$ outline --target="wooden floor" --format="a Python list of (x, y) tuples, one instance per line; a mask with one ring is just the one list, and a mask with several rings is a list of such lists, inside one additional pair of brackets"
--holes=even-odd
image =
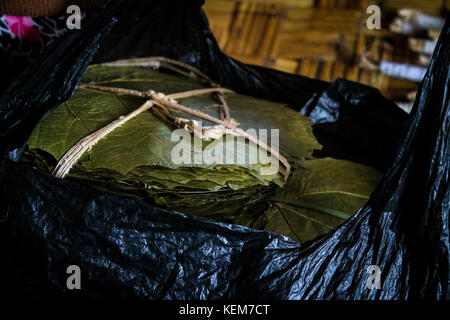
[(365, 9), (371, 4), (377, 3), (382, 9), (382, 18), (400, 8), (414, 8), (433, 15), (441, 15), (444, 9), (450, 7), (450, 0), (386, 0), (382, 1), (364, 0), (206, 0), (204, 7), (212, 29), (222, 49), (229, 55), (246, 63), (260, 65), (328, 81), (341, 77), (360, 82), (379, 88), (384, 95), (392, 99), (403, 99), (408, 92), (416, 90), (417, 84), (409, 81), (390, 77), (361, 67), (359, 61), (362, 52), (370, 52), (371, 56), (380, 59), (398, 62), (410, 62), (411, 56), (406, 47), (404, 36), (392, 34), (388, 29), (370, 30), (366, 27), (367, 14)]

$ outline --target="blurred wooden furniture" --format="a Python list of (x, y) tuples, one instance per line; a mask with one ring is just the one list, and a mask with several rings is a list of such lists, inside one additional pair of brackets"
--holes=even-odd
[(381, 0), (377, 1), (363, 0), (206, 0), (204, 7), (212, 29), (221, 48), (229, 55), (243, 62), (267, 67), (329, 81), (341, 77), (360, 82), (379, 88), (384, 95), (393, 99), (399, 99), (417, 88), (416, 83), (405, 80), (389, 77), (378, 72), (361, 68), (358, 60), (363, 52), (369, 52), (374, 58), (409, 63), (415, 59), (407, 49), (408, 45), (404, 37), (391, 33), (388, 29), (370, 30), (366, 27), (366, 20), (369, 15), (365, 11), (370, 4), (378, 4), (381, 8), (383, 21), (390, 14), (404, 7), (419, 9), (425, 13), (439, 16), (450, 7), (450, 0)]

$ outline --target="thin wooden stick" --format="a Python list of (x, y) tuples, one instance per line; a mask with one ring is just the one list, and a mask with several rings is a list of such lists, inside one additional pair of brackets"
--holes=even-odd
[(149, 96), (148, 92), (144, 92), (136, 90), (123, 88), (97, 85), (92, 83), (88, 83), (90, 84), (81, 84), (80, 83), (79, 88), (85, 88), (98, 90), (108, 92), (127, 95), (140, 97), (145, 98), (149, 98)]
[[(150, 98), (149, 90), (144, 92), (131, 89), (98, 85), (91, 83), (85, 84), (80, 85), (80, 88), (87, 88), (94, 89), (102, 91), (128, 95), (146, 98)], [(206, 88), (204, 89), (198, 89), (181, 92), (167, 95), (167, 97), (174, 99), (180, 99), (188, 97), (202, 95), (206, 94), (219, 92), (223, 93), (225, 92), (230, 93), (234, 93), (233, 91), (225, 88)]]
[(69, 171), (72, 167), (85, 152), (89, 150), (101, 139), (117, 128), (121, 126), (125, 123), (139, 114), (151, 108), (154, 104), (154, 101), (148, 100), (138, 108), (125, 116), (122, 116), (113, 122), (89, 135), (83, 138), (79, 141), (70, 149), (69, 149), (59, 161), (52, 174), (58, 178), (64, 178)]
[(108, 66), (115, 67), (132, 66), (147, 67), (160, 68), (162, 63), (170, 64), (178, 66), (183, 68), (191, 72), (199, 78), (207, 82), (211, 85), (212, 84), (219, 85), (214, 82), (211, 78), (202, 72), (198, 69), (188, 64), (172, 59), (164, 57), (148, 57), (146, 58), (136, 58), (119, 60), (112, 62), (107, 63), (103, 63), (103, 65)]
[[(196, 78), (208, 84), (212, 87), (217, 88), (221, 86), (218, 84), (205, 74), (198, 69), (188, 64), (172, 59), (164, 57), (149, 57), (147, 58), (139, 58), (119, 60), (113, 62), (107, 63), (102, 64), (104, 65), (114, 67), (131, 66), (150, 67), (158, 69), (161, 68), (165, 68), (178, 73), (185, 76), (189, 78), (193, 78), (191, 74), (196, 76)], [(224, 96), (222, 92), (218, 92), (214, 94), (219, 101), (220, 105), (220, 119), (223, 120), (230, 117), (230, 112), (228, 104), (227, 104)], [(171, 65), (174, 65), (186, 69), (191, 73), (187, 73), (177, 68), (175, 68)]]

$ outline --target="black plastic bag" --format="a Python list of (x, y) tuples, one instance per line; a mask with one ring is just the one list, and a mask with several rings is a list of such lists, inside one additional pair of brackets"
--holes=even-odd
[[(134, 56), (167, 56), (193, 64), (222, 84), (241, 92), (286, 102), (299, 109), (308, 101), (311, 110), (311, 103), (327, 89), (327, 83), (256, 67), (246, 66), (227, 57), (219, 50), (200, 8), (203, 1), (111, 1), (82, 20), (82, 30), (68, 32), (52, 49), (24, 73), (16, 77), (0, 99), (1, 187), (0, 243), (3, 271), (0, 281), (11, 294), (45, 297), (116, 297), (166, 299), (265, 299), (367, 299), (448, 298), (449, 254), (449, 214), (450, 192), (448, 187), (449, 169), (449, 62), (450, 24), (446, 23), (394, 159), (384, 179), (366, 206), (336, 230), (313, 241), (302, 244), (278, 235), (165, 211), (141, 202), (111, 195), (59, 179), (17, 161), (28, 136), (41, 118), (73, 93), (82, 74), (89, 63)], [(82, 290), (68, 290), (66, 268), (74, 264), (82, 268)], [(367, 269), (372, 264), (381, 269), (381, 290), (369, 289)], [(387, 100), (380, 98), (379, 102), (388, 104)], [(338, 110), (344, 106), (336, 101)]]
[(314, 156), (341, 158), (350, 160), (386, 170), (392, 162), (407, 116), (406, 112), (399, 108), (392, 102), (383, 97), (377, 89), (368, 86), (343, 79), (337, 79), (321, 94), (316, 94), (302, 107), (301, 112), (311, 118), (314, 123), (314, 133), (316, 137), (323, 146), (321, 150), (315, 152)]

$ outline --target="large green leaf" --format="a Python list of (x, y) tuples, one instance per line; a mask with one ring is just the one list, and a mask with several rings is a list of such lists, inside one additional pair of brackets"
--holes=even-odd
[(333, 229), (342, 223), (366, 203), (382, 176), (380, 172), (376, 169), (349, 161), (332, 159), (305, 160), (304, 168), (298, 168), (283, 188), (280, 188), (272, 199), (272, 204), (260, 219), (256, 222), (256, 226), (265, 230), (285, 235), (299, 241), (305, 241), (313, 239)]
[[(173, 163), (171, 159), (172, 149), (176, 143), (171, 141), (171, 134), (175, 128), (164, 122), (148, 111), (140, 114), (102, 139), (87, 152), (69, 172), (68, 177), (89, 184), (106, 191), (152, 201), (156, 204), (178, 210), (182, 212), (222, 218), (247, 220), (248, 209), (272, 193), (276, 184), (282, 185), (281, 173), (262, 175), (259, 169), (268, 165), (260, 164), (207, 165), (203, 164), (181, 165)], [(82, 83), (71, 99), (61, 105), (36, 127), (29, 141), (27, 159), (49, 170), (53, 169), (57, 161), (79, 140), (139, 107), (145, 100), (138, 97), (111, 93), (83, 87), (86, 83), (146, 91), (150, 89), (168, 94), (203, 88), (199, 82), (174, 75), (137, 67), (110, 67), (95, 65), (89, 67), (83, 76)], [(225, 94), (232, 117), (239, 122), (242, 129), (279, 129), (280, 153), (290, 160), (294, 167), (320, 147), (313, 135), (311, 120), (281, 104), (237, 94)], [(219, 117), (219, 109), (211, 94), (177, 100), (182, 104), (215, 117)], [(178, 111), (169, 110), (172, 114), (185, 118), (192, 118)], [(203, 149), (213, 142), (202, 142)], [(203, 126), (212, 125), (203, 120)]]

